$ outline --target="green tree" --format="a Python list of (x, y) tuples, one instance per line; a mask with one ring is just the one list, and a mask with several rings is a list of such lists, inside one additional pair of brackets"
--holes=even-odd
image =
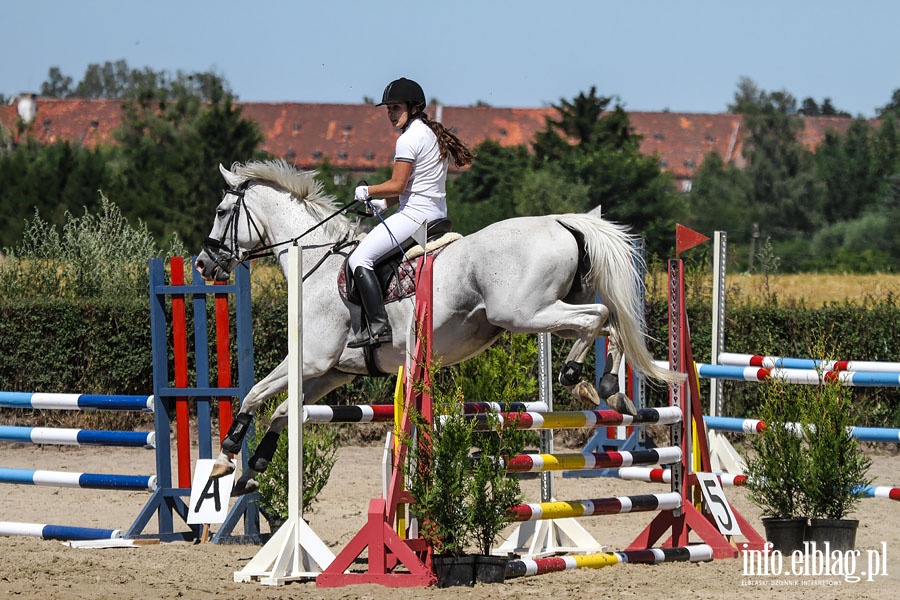
[(834, 107), (830, 98), (825, 98), (820, 107), (813, 98), (807, 97), (802, 102), (798, 113), (804, 116), (849, 117), (853, 116), (849, 112), (838, 109)]
[(541, 169), (526, 171), (519, 185), (511, 195), (516, 214), (521, 216), (584, 212), (590, 209), (590, 190), (586, 185), (570, 179), (557, 167), (550, 163)]
[(115, 134), (121, 150), (121, 156), (117, 193), (110, 196), (117, 199), (126, 214), (143, 220), (158, 239), (167, 240), (176, 232), (191, 251), (197, 251), (211, 224), (213, 208), (220, 198), (223, 185), (217, 166), (261, 157), (258, 149), (262, 136), (256, 124), (242, 117), (242, 109), (234, 104), (232, 96), (222, 86), (210, 88), (210, 100), (204, 103), (196, 86), (186, 86), (177, 82), (170, 88), (145, 88), (123, 104), (123, 121)]
[(37, 211), (53, 225), (62, 226), (68, 212), (76, 213), (84, 209), (92, 211), (98, 206), (100, 199), (98, 191), (112, 186), (113, 174), (109, 167), (109, 160), (115, 153), (109, 148), (86, 149), (66, 141), (43, 146), (28, 137), (24, 142), (7, 152), (0, 153), (0, 247), (13, 247), (20, 238), (27, 219)]
[(72, 92), (71, 88), (73, 81), (71, 77), (62, 74), (59, 68), (55, 66), (49, 69), (48, 77), (47, 81), (43, 82), (40, 89), (40, 96), (56, 98), (66, 98), (71, 96)]
[(77, 85), (71, 96), (82, 98), (120, 98), (125, 96), (132, 87), (131, 71), (125, 60), (119, 60), (114, 63), (107, 61), (103, 65), (95, 64), (89, 64), (82, 79)]
[(598, 96), (594, 87), (586, 96), (583, 92), (571, 102), (564, 100), (555, 106), (560, 116), (556, 119), (547, 119), (547, 129), (537, 134), (533, 145), (537, 169), (552, 168), (570, 182), (585, 186), (588, 191), (587, 201), (581, 211), (601, 206), (604, 217), (630, 226), (639, 235), (645, 237), (647, 252), (667, 256), (673, 246), (675, 222), (686, 213), (686, 204), (676, 191), (671, 177), (661, 172), (656, 158), (643, 155), (640, 151), (640, 137), (632, 132), (627, 114), (620, 105), (608, 110), (613, 98)]
[(750, 189), (750, 183), (747, 173), (733, 164), (726, 163), (718, 153), (714, 152), (707, 155), (695, 174), (689, 198), (690, 214), (686, 224), (699, 232), (727, 231), (739, 234), (749, 234), (752, 228), (753, 216), (747, 209), (746, 199)]
[(858, 218), (868, 205), (873, 204), (883, 181), (883, 173), (879, 173), (879, 168), (874, 136), (870, 126), (864, 119), (858, 119), (853, 122), (845, 135), (840, 135), (833, 131), (829, 131), (816, 153), (815, 158), (818, 178), (823, 182), (825, 189), (821, 213), (829, 224), (846, 221)]
[(177, 71), (174, 76), (166, 71), (156, 71), (147, 67), (140, 69), (130, 68), (125, 60), (119, 60), (114, 62), (94, 63), (88, 65), (82, 78), (74, 87), (72, 78), (63, 74), (57, 66), (49, 68), (48, 79), (41, 85), (41, 95), (49, 97), (64, 98), (125, 98), (146, 93), (146, 91), (158, 89), (173, 93), (183, 90), (205, 101), (211, 101), (213, 97), (222, 92), (230, 93), (222, 76), (212, 72), (189, 72)]
[(475, 147), (476, 158), (472, 166), (455, 178), (448, 182), (448, 204), (450, 217), (453, 221), (455, 230), (466, 234), (471, 233), (497, 221), (515, 216), (516, 212), (514, 196), (524, 177), (529, 170), (532, 159), (525, 146), (517, 146), (505, 147), (496, 142), (488, 140)]
[(900, 132), (898, 132), (898, 118), (900, 118), (900, 112), (885, 114), (882, 118), (882, 123), (874, 139), (874, 158), (876, 162), (876, 170), (879, 176), (890, 186), (894, 175), (900, 171)]
[(876, 114), (881, 118), (883, 118), (889, 114), (893, 114), (896, 117), (900, 116), (900, 88), (893, 91), (890, 101), (882, 107), (876, 109)]
[(596, 87), (592, 87), (588, 95), (581, 93), (572, 101), (561, 99), (560, 104), (553, 106), (559, 114), (558, 119), (546, 118), (546, 130), (536, 133), (533, 148), (539, 164), (551, 160), (564, 160), (571, 156), (573, 147), (584, 153), (611, 149), (620, 150), (635, 149), (639, 145), (640, 137), (631, 133), (629, 120), (623, 108), (617, 104), (612, 111), (608, 111), (609, 104), (613, 101), (613, 97), (596, 96)]
[(811, 234), (825, 222), (821, 214), (822, 188), (815, 176), (813, 156), (798, 139), (804, 123), (798, 115), (796, 99), (786, 91), (766, 92), (759, 90), (752, 81), (742, 77), (733, 105), (728, 108), (743, 113), (748, 134), (744, 146), (743, 153), (748, 162), (747, 172), (752, 185), (747, 200), (754, 219), (774, 239), (787, 239), (798, 235)]

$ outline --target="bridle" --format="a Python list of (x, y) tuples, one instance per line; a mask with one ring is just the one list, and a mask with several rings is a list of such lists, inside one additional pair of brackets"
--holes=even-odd
[[(247, 225), (247, 229), (256, 233), (260, 240), (265, 240), (265, 237), (245, 204), (245, 195), (251, 184), (250, 180), (242, 182), (238, 187), (230, 186), (225, 191), (225, 196), (232, 195), (237, 199), (232, 207), (221, 238), (206, 237), (201, 248), (213, 261), (218, 268), (227, 273), (231, 273), (236, 267), (254, 259), (275, 255), (276, 248), (290, 244), (296, 245), (301, 239), (357, 203), (352, 200), (296, 237), (277, 242), (264, 244), (246, 252), (238, 248), (237, 237), (242, 211)], [(349, 246), (358, 244), (358, 240), (349, 240), (345, 237), (337, 242), (332, 247), (308, 273), (303, 276), (304, 281), (331, 255), (339, 252)], [(362, 211), (354, 211), (358, 215), (370, 216)], [(225, 242), (230, 233), (230, 244)]]

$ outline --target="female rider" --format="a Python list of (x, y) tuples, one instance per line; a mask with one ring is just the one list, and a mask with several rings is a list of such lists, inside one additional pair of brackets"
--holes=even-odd
[(391, 180), (372, 186), (358, 186), (355, 191), (355, 200), (369, 203), (378, 213), (399, 202), (399, 209), (371, 230), (349, 257), (348, 264), (360, 296), (366, 319), (357, 337), (348, 343), (348, 347), (355, 348), (392, 342), (392, 332), (385, 311), (380, 283), (374, 272), (374, 263), (411, 236), (424, 223), (428, 223), (447, 217), (446, 192), (445, 187), (450, 157), (459, 168), (470, 164), (475, 156), (457, 137), (439, 123), (431, 121), (423, 111), (426, 105), (424, 90), (415, 82), (404, 77), (388, 83), (383, 93), (383, 100), (376, 106), (387, 106), (388, 120), (402, 133), (397, 139)]

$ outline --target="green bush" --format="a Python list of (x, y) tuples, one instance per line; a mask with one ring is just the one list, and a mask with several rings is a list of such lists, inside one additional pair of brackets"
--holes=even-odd
[(850, 410), (850, 389), (833, 380), (826, 379), (819, 385), (793, 385), (781, 379), (772, 379), (762, 384), (766, 396), (759, 409), (760, 418), (766, 422), (766, 430), (750, 439), (751, 452), (747, 459), (748, 488), (751, 500), (758, 505), (766, 516), (778, 518), (844, 519), (862, 499), (861, 487), (871, 484), (868, 472), (872, 460), (860, 450), (858, 441), (850, 434), (854, 419)]
[(803, 406), (804, 418), (804, 440), (807, 449), (808, 466), (802, 487), (810, 518), (844, 519), (862, 499), (861, 486), (871, 485), (872, 480), (868, 475), (872, 460), (860, 450), (858, 440), (851, 435), (851, 427), (856, 423), (849, 408), (852, 402), (851, 390), (832, 380), (826, 380), (821, 386), (804, 386), (794, 400)]
[[(336, 460), (339, 443), (337, 431), (334, 427), (327, 424), (312, 424), (308, 423), (303, 425), (302, 455), (303, 469), (302, 505), (304, 513), (313, 511), (315, 502), (320, 491), (327, 483)], [(288, 465), (288, 441), (285, 434), (280, 439), (276, 451), (265, 472), (258, 474), (256, 478), (260, 485), (259, 489), (261, 510), (270, 522), (282, 521), (288, 517), (289, 504), (288, 491), (289, 474)], [(251, 453), (265, 436), (266, 427), (275, 409), (286, 398), (286, 394), (280, 394), (266, 402), (260, 410), (254, 428), (254, 438), (250, 441)]]
[(759, 506), (765, 516), (780, 519), (789, 519), (809, 516), (805, 495), (800, 493), (806, 482), (809, 458), (804, 449), (804, 442), (797, 428), (802, 426), (804, 414), (803, 404), (795, 394), (803, 392), (803, 386), (792, 386), (782, 380), (776, 379), (763, 383), (764, 398), (759, 407), (759, 418), (766, 422), (766, 429), (759, 435), (750, 437), (750, 446), (753, 452), (747, 459), (745, 473), (748, 477), (749, 498)]
[[(162, 254), (144, 224), (133, 226), (126, 221), (119, 208), (101, 193), (100, 212), (96, 214), (86, 213), (80, 217), (67, 212), (62, 230), (42, 220), (37, 211), (32, 221), (26, 223), (22, 241), (13, 249), (7, 249), (7, 256), (0, 264), (0, 297), (7, 298), (42, 297), (47, 298), (68, 298), (121, 297), (146, 298), (148, 291), (148, 260)], [(167, 250), (167, 255), (184, 255), (183, 249), (177, 239)]]
[(433, 427), (429, 425), (422, 414), (412, 411), (410, 417), (417, 431), (416, 436), (402, 440), (408, 449), (403, 468), (408, 490), (413, 499), (411, 508), (418, 521), (420, 535), (433, 547), (436, 553), (458, 555), (464, 553), (471, 525), (471, 513), (468, 502), (472, 487), (470, 455), (473, 436), (473, 421), (467, 420), (461, 411), (462, 391), (456, 386), (447, 389), (437, 385), (432, 391)]

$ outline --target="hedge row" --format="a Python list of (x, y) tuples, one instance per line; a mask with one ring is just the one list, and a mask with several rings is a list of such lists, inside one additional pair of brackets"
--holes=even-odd
[[(112, 300), (0, 301), (0, 389), (22, 391), (151, 394), (152, 374), (149, 311), (144, 301)], [(900, 308), (892, 299), (863, 307), (840, 304), (819, 309), (771, 306), (746, 306), (728, 309), (725, 346), (728, 351), (793, 356), (810, 356), (812, 348), (823, 347), (835, 359), (900, 361)], [(253, 299), (255, 372), (259, 379), (282, 360), (286, 352), (286, 311), (283, 297), (273, 295)], [(854, 410), (861, 425), (900, 427), (900, 388), (856, 388)], [(331, 393), (324, 401), (328, 403), (388, 402), (393, 392), (393, 378), (377, 379), (364, 378)], [(760, 385), (751, 383), (725, 382), (723, 415), (752, 417), (760, 400)], [(689, 304), (688, 310), (695, 361), (709, 363), (711, 329), (709, 305)], [(653, 354), (663, 360), (666, 356), (666, 308), (663, 302), (648, 304), (648, 326)], [(562, 364), (570, 344), (560, 340), (553, 343), (555, 368)], [(661, 405), (668, 401), (666, 390), (650, 388), (650, 405)], [(566, 392), (556, 385), (555, 396), (558, 408), (569, 408)], [(584, 376), (593, 378), (592, 368)]]

